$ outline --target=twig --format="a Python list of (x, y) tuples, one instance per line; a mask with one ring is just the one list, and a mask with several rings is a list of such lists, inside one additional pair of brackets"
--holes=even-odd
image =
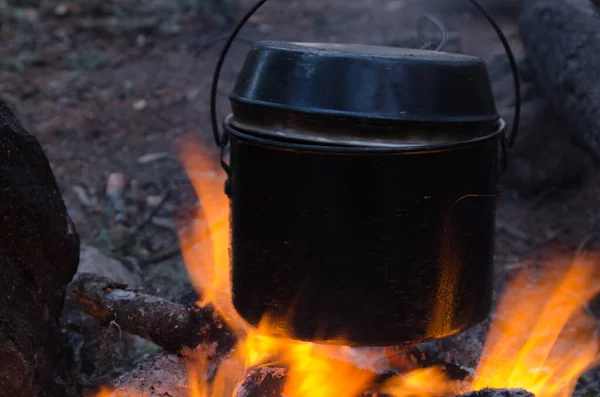
[(172, 302), (165, 299), (145, 294), (139, 291), (127, 289), (127, 286), (93, 274), (83, 273), (70, 285), (69, 290), (72, 297), (83, 305), (86, 312), (107, 325), (118, 325), (119, 330), (137, 335), (162, 347), (168, 351), (185, 355), (193, 351), (198, 347), (216, 343), (216, 357), (221, 357), (228, 353), (235, 343), (236, 338), (216, 311), (210, 306), (202, 308), (195, 305), (185, 305)]
[(142, 231), (144, 227), (148, 225), (152, 220), (164, 206), (170, 198), (175, 189), (171, 185), (168, 189), (154, 209), (135, 227), (132, 230), (131, 236), (134, 236), (138, 234)]

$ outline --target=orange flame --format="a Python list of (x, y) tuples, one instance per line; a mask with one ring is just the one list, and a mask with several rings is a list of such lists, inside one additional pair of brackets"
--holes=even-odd
[[(352, 397), (365, 388), (375, 375), (374, 371), (360, 368), (350, 362), (352, 349), (342, 346), (324, 346), (272, 336), (273, 327), (266, 317), (257, 330), (249, 326), (237, 313), (232, 303), (229, 277), (230, 265), (228, 253), (229, 243), (229, 217), (227, 197), (223, 193), (225, 176), (214, 169), (215, 159), (195, 145), (187, 143), (182, 149), (182, 161), (198, 196), (201, 207), (196, 213), (195, 220), (189, 231), (181, 233), (182, 250), (187, 269), (193, 284), (203, 295), (199, 305), (213, 305), (237, 334), (239, 340), (231, 356), (220, 365), (210, 395), (214, 397), (229, 396), (247, 369), (260, 365), (279, 364), (288, 367), (284, 394), (288, 397), (326, 397), (334, 394), (341, 397)], [(206, 391), (192, 390), (189, 397), (207, 396)], [(198, 365), (202, 365), (202, 358), (198, 357)]]
[(96, 397), (111, 397), (114, 390), (102, 387), (101, 387), (95, 396)]
[[(188, 143), (182, 147), (182, 161), (200, 201), (200, 205), (190, 229), (180, 231), (181, 249), (192, 284), (202, 295), (199, 306), (213, 305), (238, 336), (238, 343), (228, 357), (219, 364), (214, 380), (208, 384), (204, 381), (208, 355), (198, 352), (198, 357), (188, 362), (188, 396), (193, 397), (234, 397), (236, 387), (250, 368), (275, 364), (287, 368), (283, 395), (287, 397), (354, 397), (369, 387), (378, 373), (395, 368), (394, 360), (387, 355), (388, 349), (356, 349), (335, 345), (321, 345), (293, 340), (285, 337), (273, 337), (274, 327), (280, 335), (280, 323), (276, 328), (273, 319), (264, 318), (258, 329), (251, 327), (237, 314), (231, 299), (229, 248), (229, 204), (224, 192), (225, 175), (217, 168), (218, 160), (196, 145)], [(400, 363), (401, 371), (410, 371), (387, 380), (378, 390), (392, 397), (442, 397), (485, 388), (523, 388), (541, 397), (569, 397), (580, 375), (598, 360), (599, 340), (597, 323), (584, 310), (586, 302), (600, 292), (596, 260), (579, 254), (572, 262), (551, 263), (537, 276), (526, 268), (508, 286), (496, 312), (472, 386), (448, 379), (442, 369), (436, 367), (412, 369), (410, 364)], [(96, 397), (116, 396), (103, 389)]]
[(124, 388), (115, 389), (111, 389), (102, 387), (95, 395), (95, 397), (151, 397), (145, 394)]
[(381, 389), (382, 393), (395, 397), (412, 397), (416, 396), (423, 397), (429, 397), (444, 396), (460, 394), (458, 383), (450, 380), (440, 368), (436, 367), (428, 367), (430, 368), (418, 369), (410, 372), (404, 375), (400, 375), (390, 379), (385, 383)]
[(580, 375), (596, 362), (600, 341), (598, 337), (598, 325), (584, 310), (585, 303), (600, 292), (600, 281), (595, 273), (598, 268), (597, 260), (579, 254), (569, 265), (558, 261), (545, 267), (537, 282), (531, 282), (536, 277), (531, 270), (526, 269), (520, 273), (505, 291), (488, 336), (473, 386), (475, 390), (490, 387), (524, 388), (539, 397), (569, 397)]
[(180, 237), (182, 252), (189, 276), (196, 290), (202, 294), (200, 307), (211, 303), (235, 331), (244, 332), (245, 326), (237, 314), (232, 304), (229, 271), (229, 209), (224, 190), (225, 177), (222, 172), (215, 170), (215, 159), (210, 156), (209, 152), (200, 151), (196, 145), (183, 145), (182, 150), (182, 161), (200, 201), (200, 207), (196, 212), (193, 222), (189, 230), (180, 231)]

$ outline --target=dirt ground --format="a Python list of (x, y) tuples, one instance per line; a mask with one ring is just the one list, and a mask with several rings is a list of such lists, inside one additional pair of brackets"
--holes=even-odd
[[(252, 1), (186, 0), (130, 0), (100, 1), (13, 0), (0, 2), (0, 96), (13, 109), (28, 131), (35, 135), (43, 145), (82, 240), (123, 261), (134, 272), (140, 275), (151, 292), (173, 296), (187, 279), (179, 256), (175, 219), (188, 216), (196, 201), (188, 180), (178, 160), (178, 147), (188, 136), (212, 146), (209, 118), (208, 97), (214, 65), (224, 34), (230, 31), (232, 19), (248, 8)], [(421, 46), (416, 30), (417, 19), (428, 11), (442, 19), (452, 34), (447, 49), (476, 55), (488, 60), (502, 51), (491, 29), (464, 6), (454, 13), (439, 5), (445, 1), (389, 0), (354, 0), (306, 1), (273, 0), (251, 19), (225, 64), (219, 95), (220, 115), (228, 113), (227, 94), (234, 81), (250, 41), (265, 39), (354, 42), (387, 45)], [(584, 243), (592, 249), (600, 229), (600, 216), (597, 212), (600, 175), (592, 170), (574, 184), (544, 191), (532, 198), (522, 199), (509, 190), (499, 199), (497, 261), (500, 267), (513, 268), (526, 261), (541, 259), (551, 249), (575, 250)], [(498, 19), (517, 51), (521, 53), (516, 22), (502, 12)], [(145, 221), (165, 195), (167, 200), (156, 215)]]

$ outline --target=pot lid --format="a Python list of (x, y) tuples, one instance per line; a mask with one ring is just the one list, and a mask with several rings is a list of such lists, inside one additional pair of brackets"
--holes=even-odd
[(403, 121), (419, 123), (497, 123), (500, 117), (497, 112), (486, 65), (480, 58), (466, 55), (414, 49), (352, 44), (302, 43), (260, 41), (255, 43), (249, 52), (230, 98), (233, 105), (255, 108), (280, 110), (302, 114), (368, 119), (384, 121)]

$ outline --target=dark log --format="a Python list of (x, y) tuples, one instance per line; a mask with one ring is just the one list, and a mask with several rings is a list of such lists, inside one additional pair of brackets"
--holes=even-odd
[(479, 391), (475, 391), (462, 394), (458, 397), (535, 397), (534, 394), (522, 389), (493, 389), (489, 388), (487, 389), (483, 389)]
[(134, 290), (128, 290), (126, 284), (116, 283), (109, 279), (89, 273), (83, 273), (72, 282), (69, 288), (72, 297), (84, 305), (85, 311), (106, 325), (113, 324), (123, 331), (136, 335), (151, 341), (170, 352), (188, 355), (201, 345), (216, 344), (216, 357), (221, 357), (228, 353), (233, 346), (236, 339), (219, 315), (211, 306), (201, 308), (194, 304), (186, 305), (172, 302)]
[(64, 384), (69, 382), (65, 377), (66, 371), (62, 348), (63, 344), (58, 324), (66, 287), (76, 271), (79, 255), (79, 239), (74, 226), (68, 215), (56, 181), (42, 147), (34, 137), (25, 131), (10, 109), (0, 100), (0, 229), (2, 233), (0, 246), (0, 397), (64, 396), (68, 394)]
[[(526, 61), (520, 61), (520, 70), (522, 81), (521, 91), (523, 98), (520, 128), (515, 145), (509, 152), (508, 167), (501, 180), (503, 187), (515, 191), (524, 197), (531, 197), (541, 192), (559, 188), (582, 177), (590, 167), (592, 162), (589, 156), (573, 143), (563, 127), (560, 120), (549, 101), (544, 97), (531, 77), (530, 68)], [(507, 131), (511, 131), (515, 107), (513, 77), (507, 57), (503, 54), (491, 59), (488, 68), (499, 112), (507, 122)]]
[(531, 70), (539, 88), (563, 120), (565, 129), (580, 146), (593, 155), (595, 159), (600, 160), (600, 84), (600, 52), (600, 18), (597, 9), (590, 0), (523, 0), (520, 22), (520, 29)]

